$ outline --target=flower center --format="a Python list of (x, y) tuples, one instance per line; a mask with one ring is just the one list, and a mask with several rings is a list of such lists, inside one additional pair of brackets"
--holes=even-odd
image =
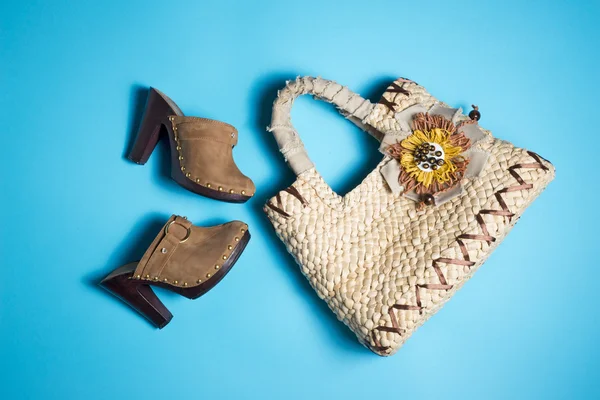
[(444, 161), (445, 154), (442, 146), (434, 142), (425, 142), (418, 146), (413, 153), (414, 160), (418, 168), (422, 171), (427, 172), (431, 172), (436, 170), (440, 167), (445, 164), (445, 159)]

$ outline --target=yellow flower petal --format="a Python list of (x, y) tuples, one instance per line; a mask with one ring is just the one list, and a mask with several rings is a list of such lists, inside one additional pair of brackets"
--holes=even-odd
[[(400, 159), (400, 163), (404, 171), (419, 184), (423, 185), (426, 188), (430, 187), (434, 181), (441, 185), (456, 180), (454, 174), (458, 169), (453, 161), (459, 157), (463, 150), (462, 148), (451, 144), (449, 140), (451, 134), (447, 130), (439, 128), (435, 128), (427, 131), (416, 130), (409, 136), (401, 142), (403, 149)], [(413, 154), (416, 149), (422, 144), (427, 142), (440, 144), (444, 152), (445, 163), (436, 170), (427, 172), (419, 168)]]

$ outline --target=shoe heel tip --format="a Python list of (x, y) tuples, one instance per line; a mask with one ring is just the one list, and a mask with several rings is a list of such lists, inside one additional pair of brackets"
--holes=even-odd
[(144, 165), (145, 163), (146, 162), (142, 162), (142, 160), (134, 158), (135, 157), (129, 156), (128, 155), (127, 159), (139, 165)]
[(165, 321), (158, 325), (157, 326), (158, 329), (161, 330), (169, 324), (172, 319), (172, 315), (171, 317), (165, 320)]

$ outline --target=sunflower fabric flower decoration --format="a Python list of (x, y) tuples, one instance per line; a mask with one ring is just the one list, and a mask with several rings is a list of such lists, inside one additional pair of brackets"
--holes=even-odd
[(473, 149), (474, 144), (487, 136), (476, 123), (479, 117), (470, 119), (464, 116), (461, 109), (455, 109), (437, 104), (428, 109), (419, 103), (396, 114), (395, 118), (401, 129), (396, 134), (387, 136), (383, 141), (382, 150), (392, 158), (392, 162), (385, 166), (382, 172), (390, 187), (396, 193), (402, 191), (403, 195), (419, 203), (419, 207), (442, 204), (462, 194), (462, 185), (467, 178), (474, 178), (481, 172), (487, 161), (488, 153), (479, 149)]
[(433, 195), (448, 190), (460, 182), (464, 175), (469, 161), (461, 154), (470, 148), (472, 141), (462, 133), (457, 132), (454, 123), (439, 115), (431, 115), (424, 113), (418, 113), (413, 122), (413, 133), (399, 143), (390, 145), (388, 149), (390, 155), (399, 161), (402, 168), (399, 177), (399, 182), (406, 191), (414, 190), (418, 195)]

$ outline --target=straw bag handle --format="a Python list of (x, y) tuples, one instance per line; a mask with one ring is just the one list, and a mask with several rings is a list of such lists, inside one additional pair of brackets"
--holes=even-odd
[(312, 94), (315, 98), (334, 104), (344, 116), (380, 141), (383, 135), (365, 121), (375, 106), (370, 101), (333, 81), (310, 77), (300, 77), (293, 81), (287, 83), (286, 87), (279, 91), (273, 106), (271, 126), (267, 129), (273, 133), (281, 151), (292, 170), (298, 175), (314, 167), (295, 128), (292, 124), (290, 112), (295, 99), (303, 94)]

